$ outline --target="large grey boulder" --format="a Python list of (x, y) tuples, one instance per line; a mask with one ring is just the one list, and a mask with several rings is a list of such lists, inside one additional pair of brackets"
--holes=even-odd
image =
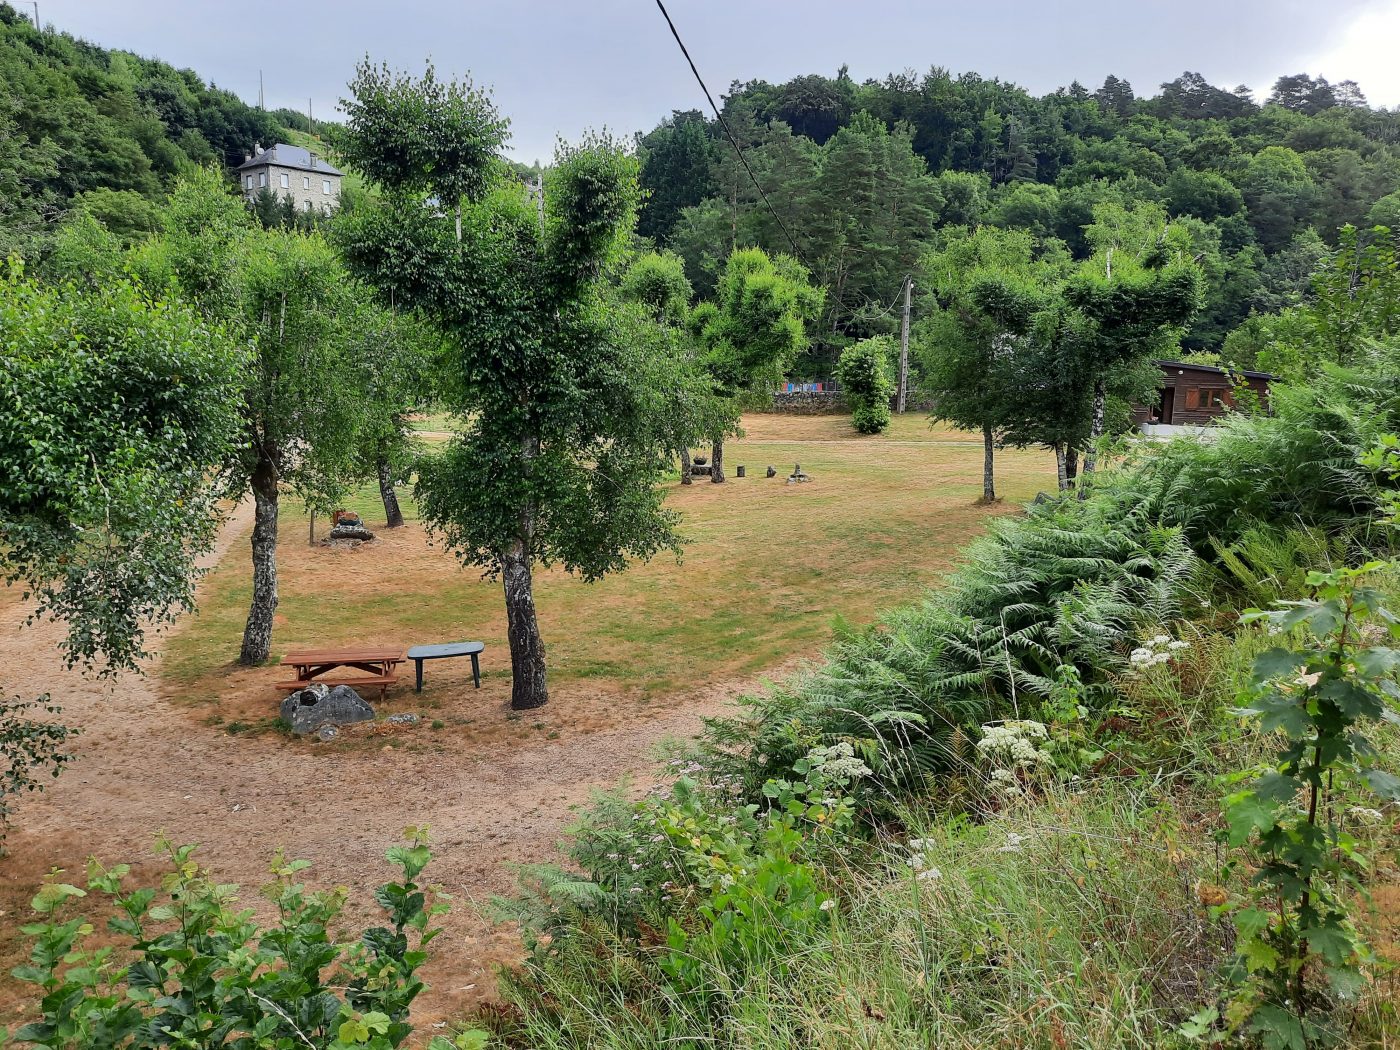
[(288, 696), (282, 703), (280, 711), (282, 718), (298, 736), (311, 733), (326, 725), (337, 726), (372, 720), (375, 716), (372, 707), (352, 688), (342, 685), (331, 688), (319, 683), (313, 684)]
[(360, 518), (356, 515), (345, 515), (340, 517), (333, 526), (329, 534), (329, 540), (348, 540), (371, 541), (375, 539), (374, 534), (367, 529)]

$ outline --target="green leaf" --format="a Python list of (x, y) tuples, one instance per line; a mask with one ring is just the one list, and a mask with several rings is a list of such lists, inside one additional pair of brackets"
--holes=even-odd
[(1275, 807), (1263, 801), (1252, 790), (1234, 795), (1226, 802), (1226, 818), (1229, 828), (1229, 843), (1234, 846), (1239, 846), (1249, 841), (1252, 832), (1256, 830), (1263, 832), (1272, 828), (1275, 823)]
[(1306, 656), (1281, 647), (1273, 647), (1256, 657), (1253, 667), (1255, 681), (1264, 682), (1283, 677), (1291, 677), (1296, 675), (1298, 669), (1306, 663)]
[(1354, 661), (1363, 674), (1373, 678), (1380, 678), (1389, 676), (1400, 670), (1400, 649), (1378, 646), (1371, 646), (1355, 654)]
[(1261, 801), (1273, 805), (1286, 803), (1292, 800), (1303, 786), (1303, 782), (1295, 777), (1286, 775), (1272, 770), (1258, 779), (1254, 784), (1252, 790)]
[(1195, 1014), (1180, 1026), (1177, 1031), (1182, 1037), (1195, 1041), (1201, 1040), (1214, 1031), (1220, 1016), (1218, 1010), (1214, 1007), (1206, 1007)]
[(1328, 922), (1322, 925), (1307, 928), (1302, 932), (1311, 950), (1321, 955), (1332, 965), (1342, 965), (1352, 959), (1357, 949), (1355, 938), (1345, 929), (1335, 922)]
[(47, 883), (40, 889), (31, 902), (31, 906), (34, 911), (41, 913), (49, 913), (53, 911), (69, 898), (81, 898), (87, 896), (85, 891), (69, 884)]
[(1322, 683), (1318, 690), (1318, 695), (1333, 702), (1342, 713), (1352, 719), (1373, 719), (1380, 718), (1384, 710), (1384, 706), (1378, 694), (1347, 680), (1333, 679)]
[(1361, 776), (1363, 781), (1375, 792), (1391, 802), (1400, 802), (1400, 778), (1382, 770), (1376, 769), (1366, 769)]
[(1247, 1031), (1259, 1036), (1261, 1044), (1269, 1050), (1308, 1050), (1307, 1041), (1300, 1020), (1292, 1013), (1271, 1004), (1262, 1004), (1255, 1010)]

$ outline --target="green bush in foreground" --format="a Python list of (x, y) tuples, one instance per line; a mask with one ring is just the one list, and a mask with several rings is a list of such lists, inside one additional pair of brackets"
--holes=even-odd
[[(386, 855), (403, 877), (376, 889), (375, 898), (387, 913), (388, 925), (366, 929), (356, 942), (338, 943), (328, 928), (341, 917), (346, 890), (311, 892), (293, 879), (309, 862), (274, 859), (272, 883), (263, 889), (278, 911), (277, 925), (259, 929), (251, 910), (237, 908), (236, 886), (216, 884), (194, 861), (194, 847), (160, 843), (171, 865), (159, 889), (126, 887), (126, 865), (106, 869), (91, 861), (86, 889), (55, 881), (46, 883), (32, 902), (38, 919), (20, 929), (34, 940), (29, 963), (15, 969), (14, 977), (39, 989), (41, 1018), (0, 1039), (45, 1050), (131, 1050), (148, 1047), (218, 1047), (233, 1050), (393, 1050), (410, 1036), (409, 1007), (425, 986), (415, 974), (427, 957), (426, 946), (441, 932), (430, 924), (449, 907), (444, 899), (416, 881), (431, 858), (423, 829), (409, 829), (409, 845), (390, 848)], [(69, 911), (90, 893), (105, 902), (107, 937), (95, 938), (95, 919)], [(466, 1033), (454, 1043), (439, 1036), (427, 1044), (429, 1050), (464, 1050), (483, 1046), (481, 1033)]]

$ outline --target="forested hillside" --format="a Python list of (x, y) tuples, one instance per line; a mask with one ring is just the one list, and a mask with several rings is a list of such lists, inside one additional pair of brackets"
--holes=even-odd
[(176, 175), (197, 165), (238, 162), (255, 141), (269, 143), (286, 134), (279, 117), (248, 106), (231, 93), (206, 83), (197, 73), (123, 51), (111, 50), (56, 32), (41, 32), (9, 4), (0, 3), (0, 255), (31, 242), (79, 198), (114, 231), (127, 236), (153, 228), (157, 202), (170, 190)]
[(1146, 99), (1112, 75), (1094, 92), (1077, 83), (1039, 98), (1008, 82), (934, 69), (921, 78), (908, 72), (858, 84), (843, 70), (834, 78), (803, 76), (777, 86), (762, 81), (732, 85), (723, 114), (773, 209), (766, 206), (718, 124), (696, 111), (675, 112), (640, 140), (647, 200), (640, 231), (681, 254), (698, 289), (706, 291), (732, 247), (750, 245), (799, 254), (827, 290), (827, 309), (814, 349), (802, 365), (813, 376), (827, 375), (836, 350), (855, 339), (895, 330), (900, 282), (930, 250), (943, 248), (945, 229), (983, 224), (1028, 230), (1044, 253), (1065, 249), (1078, 260), (1091, 253), (1084, 234), (1097, 204), (1154, 201), (1189, 229), (1207, 282), (1206, 303), (1183, 339), (1187, 349), (1214, 350), (1251, 312), (1272, 313), (1308, 294), (1308, 278), (1344, 225), (1400, 224), (1400, 113), (1370, 108), (1356, 85), (1296, 75), (1279, 79), (1261, 105), (1246, 86), (1224, 91), (1189, 71)]

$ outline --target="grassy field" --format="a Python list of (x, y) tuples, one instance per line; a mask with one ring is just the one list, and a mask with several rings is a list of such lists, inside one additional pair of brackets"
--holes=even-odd
[[(746, 436), (725, 451), (730, 482), (719, 487), (702, 478), (688, 488), (669, 482), (668, 501), (684, 514), (687, 545), (680, 560), (668, 555), (591, 585), (556, 571), (538, 572), (536, 596), (555, 689), (617, 692), (642, 701), (770, 670), (820, 651), (837, 616), (860, 624), (934, 583), (991, 514), (1005, 513), (1054, 483), (1052, 458), (1044, 454), (1008, 453), (1000, 457), (1001, 506), (979, 506), (982, 447), (970, 436), (930, 428), (925, 417), (909, 415), (879, 437), (858, 436), (844, 417), (747, 417)], [(274, 660), (293, 646), (369, 643), (413, 644), (476, 637), (487, 644), (487, 675), (503, 686), (509, 674), (500, 588), (430, 544), (416, 521), (355, 550), (308, 545), (306, 513), (289, 497), (284, 505), (279, 555), (281, 600), (274, 635)], [(236, 654), (250, 592), (248, 563), (241, 543), (205, 583), (197, 620), (173, 639), (161, 677), (183, 695), (215, 695)], [(365, 489), (350, 504), (374, 528), (383, 519), (376, 489)], [(810, 484), (784, 484), (796, 462), (814, 478)], [(413, 503), (403, 491), (405, 513), (413, 516)], [(779, 476), (763, 477), (770, 463)], [(749, 477), (734, 477), (742, 463)]]

